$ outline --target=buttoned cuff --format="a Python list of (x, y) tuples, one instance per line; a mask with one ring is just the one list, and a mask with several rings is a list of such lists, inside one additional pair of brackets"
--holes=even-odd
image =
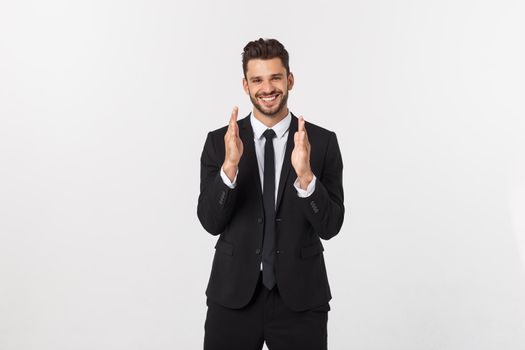
[(300, 182), (298, 177), (294, 182), (294, 186), (297, 191), (298, 196), (302, 198), (305, 198), (310, 196), (315, 190), (316, 177), (317, 176), (313, 175), (313, 179), (311, 181), (308, 185), (306, 190), (303, 190), (300, 186)]
[(223, 169), (223, 167), (221, 167), (220, 175), (225, 185), (226, 185), (230, 188), (233, 189), (236, 187), (236, 183), (238, 171), (238, 169), (237, 169), (233, 182), (231, 181), (225, 173)]

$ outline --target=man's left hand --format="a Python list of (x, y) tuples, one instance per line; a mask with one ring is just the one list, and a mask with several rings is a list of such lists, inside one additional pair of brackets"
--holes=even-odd
[(294, 135), (294, 143), (295, 145), (291, 155), (291, 161), (299, 180), (301, 188), (306, 190), (308, 185), (313, 180), (313, 173), (310, 166), (310, 152), (311, 148), (305, 126), (304, 118), (301, 115), (298, 119), (298, 131)]

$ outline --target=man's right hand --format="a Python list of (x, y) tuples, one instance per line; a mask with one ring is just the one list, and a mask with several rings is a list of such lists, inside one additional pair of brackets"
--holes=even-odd
[(235, 178), (237, 171), (239, 162), (243, 152), (243, 144), (239, 136), (239, 131), (237, 121), (238, 112), (238, 108), (236, 105), (233, 109), (230, 119), (228, 128), (226, 133), (224, 137), (225, 147), (225, 159), (223, 165), (223, 169), (225, 173), (232, 182)]

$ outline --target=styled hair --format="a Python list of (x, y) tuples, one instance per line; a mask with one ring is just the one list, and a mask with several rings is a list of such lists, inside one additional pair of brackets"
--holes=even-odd
[(260, 38), (260, 39), (253, 41), (249, 42), (244, 48), (242, 55), (242, 59), (243, 71), (246, 79), (247, 65), (250, 59), (259, 59), (266, 60), (276, 58), (280, 58), (281, 61), (286, 70), (287, 76), (290, 72), (289, 65), (289, 54), (285, 48), (278, 40), (274, 39), (264, 39)]

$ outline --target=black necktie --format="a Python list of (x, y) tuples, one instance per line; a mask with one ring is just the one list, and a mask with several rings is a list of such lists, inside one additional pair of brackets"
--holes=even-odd
[(275, 254), (275, 171), (273, 139), (276, 135), (272, 129), (267, 129), (263, 134), (266, 139), (264, 155), (264, 171), (263, 194), (263, 198), (265, 218), (264, 229), (263, 250), (262, 254), (263, 262), (263, 283), (270, 291), (275, 284), (274, 264)]

